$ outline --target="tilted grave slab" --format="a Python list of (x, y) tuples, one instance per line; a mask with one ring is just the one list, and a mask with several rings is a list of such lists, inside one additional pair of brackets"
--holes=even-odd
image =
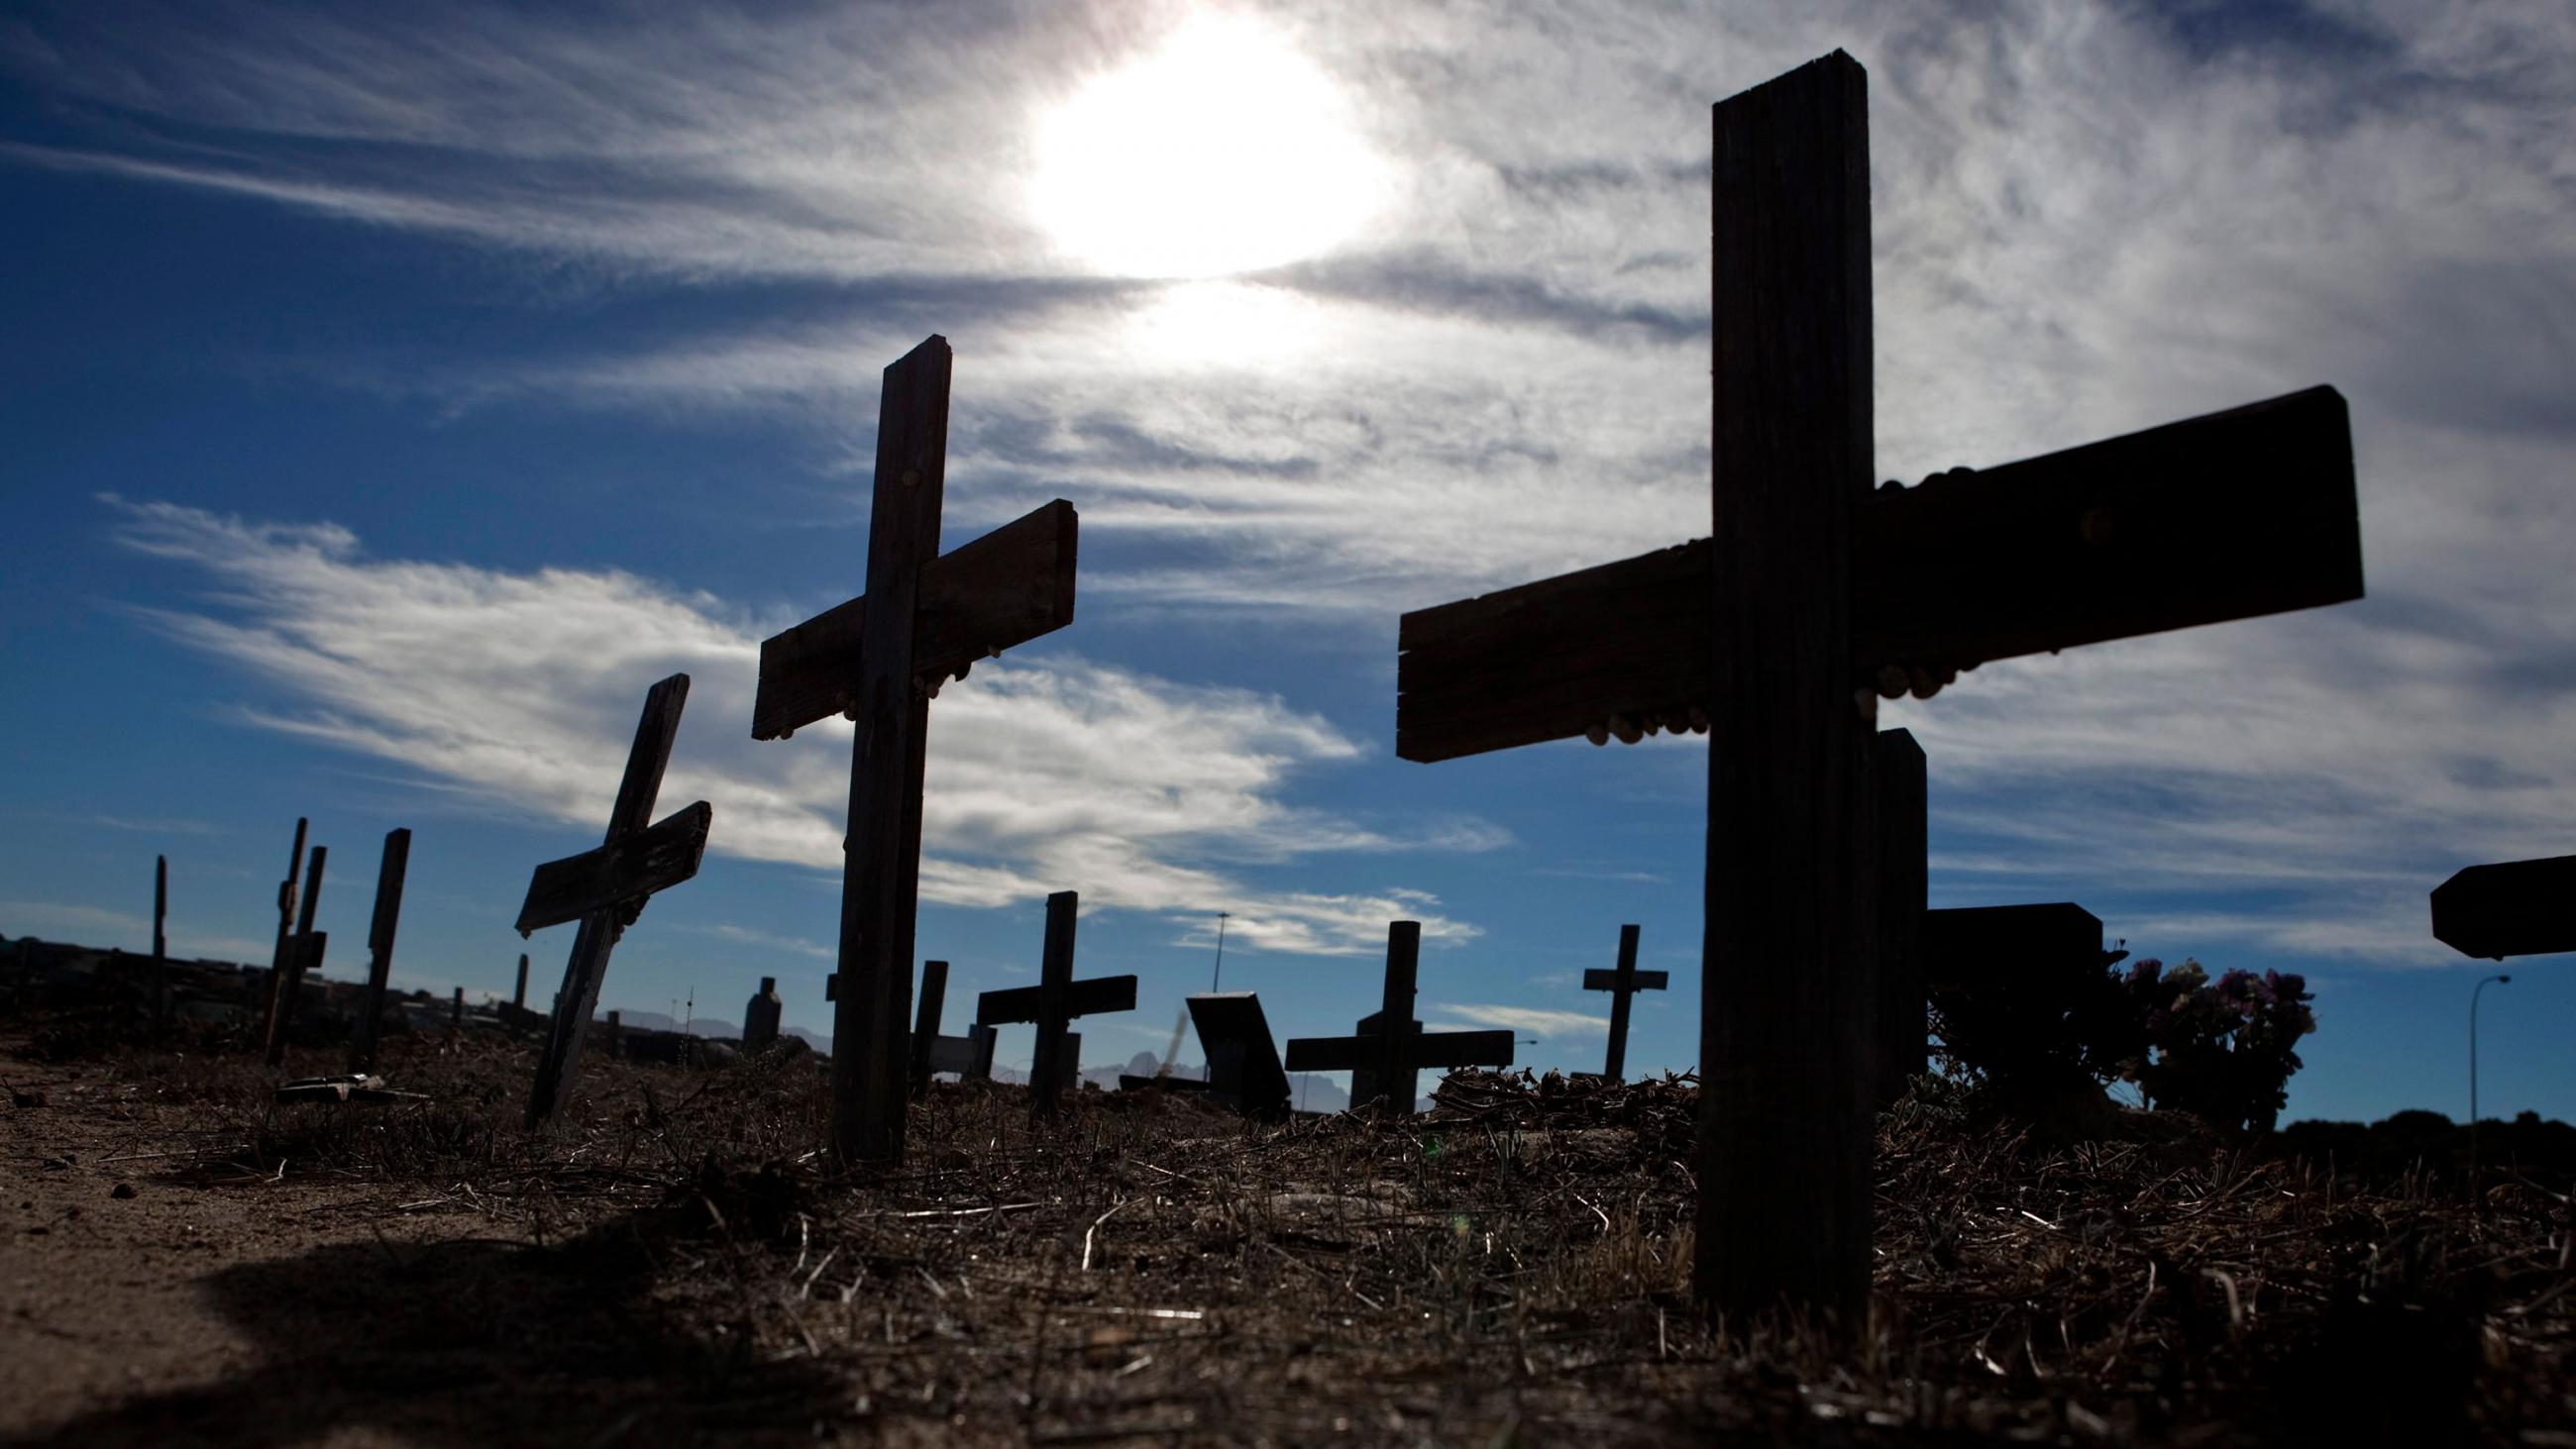
[(1874, 486), (1867, 77), (1839, 51), (1718, 104), (1713, 111), (1713, 528), (1709, 540), (1405, 616), (1399, 630), (1397, 754), (1423, 762), (1572, 736), (1633, 741), (1661, 729), (1711, 734), (1700, 1064), (1703, 1087), (1694, 1285), (1711, 1308), (1742, 1316), (1790, 1305), (1856, 1328), (1869, 1299), (1873, 1103), (1890, 1049), (1881, 1018), (1877, 694), (1929, 694), (1982, 661), (2352, 599), (2363, 591), (2348, 421), (2342, 397), (2325, 387), (1981, 472), (1954, 469), (1918, 490)]
[[(525, 1113), (530, 1129), (547, 1125), (571, 1091), (583, 1043), (614, 947), (653, 894), (695, 876), (711, 825), (711, 804), (700, 800), (655, 823), (650, 820), (691, 683), (684, 672), (659, 681), (648, 692), (601, 847), (536, 867), (518, 918), (521, 934), (573, 919), (579, 922)], [(611, 1012), (608, 1034), (614, 1051), (616, 1013)]]
[(863, 595), (764, 642), (751, 731), (755, 739), (782, 739), (801, 726), (839, 713), (855, 721), (834, 1018), (832, 1149), (843, 1160), (900, 1161), (913, 1055), (907, 1036), (929, 701), (948, 678), (964, 676), (973, 663), (1070, 623), (1074, 604), (1078, 521), (1071, 505), (1059, 499), (949, 555), (938, 552), (952, 360), (946, 339), (934, 335), (884, 370)]
[(2431, 892), (2432, 932), (2436, 939), (2467, 956), (2499, 960), (2512, 956), (2576, 951), (2576, 855), (2466, 867)]
[(1206, 1089), (1217, 1102), (1248, 1117), (1264, 1120), (1284, 1120), (1290, 1108), (1291, 1089), (1275, 1038), (1256, 992), (1196, 992), (1184, 1000), (1207, 1063)]

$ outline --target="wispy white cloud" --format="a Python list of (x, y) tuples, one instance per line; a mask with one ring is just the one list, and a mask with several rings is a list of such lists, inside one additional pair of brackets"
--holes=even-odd
[[(664, 807), (702, 796), (716, 805), (712, 850), (751, 859), (838, 870), (850, 746), (848, 725), (821, 725), (780, 744), (754, 744), (727, 723), (748, 719), (759, 641), (743, 615), (705, 594), (680, 594), (633, 575), (559, 570), (522, 573), (372, 559), (336, 525), (257, 525), (170, 504), (111, 500), (125, 546), (207, 571), (221, 586), (205, 612), (151, 611), (143, 616), (176, 638), (251, 669), (285, 689), (289, 706), (241, 711), (245, 721), (406, 765), (423, 780), (531, 818), (593, 826), (613, 793), (642, 685), (677, 669), (692, 674), (690, 705), (663, 791)], [(1284, 801), (1297, 774), (1353, 760), (1358, 748), (1321, 719), (1249, 690), (1188, 686), (1063, 655), (987, 664), (939, 696), (925, 797), (923, 899), (993, 907), (1076, 887), (1092, 907), (1187, 913), (1224, 901), (1244, 949), (1348, 954), (1372, 950), (1391, 914), (1420, 917), (1433, 938), (1471, 937), (1474, 928), (1439, 915), (1432, 897), (1399, 887), (1351, 894), (1263, 891), (1220, 867), (1316, 855), (1489, 848), (1501, 835), (1473, 820), (1451, 820), (1418, 837)]]
[[(1443, 1003), (1425, 1008), (1426, 1029), (1447, 1029), (1502, 1028), (1540, 1038), (1593, 1036), (1607, 1033), (1609, 1018), (1567, 1010), (1500, 1005)], [(1436, 1015), (1438, 1023), (1429, 1021)]]

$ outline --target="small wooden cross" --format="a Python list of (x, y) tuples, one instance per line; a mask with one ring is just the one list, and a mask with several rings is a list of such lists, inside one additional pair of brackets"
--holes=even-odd
[(2501, 960), (2508, 956), (2576, 951), (2576, 855), (2467, 867), (2457, 872), (2431, 893), (2432, 931), (2436, 939), (2471, 957)]
[(1637, 924), (1622, 925), (1616, 969), (1587, 968), (1582, 982), (1585, 990), (1611, 992), (1613, 1004), (1604, 1072), (1605, 1080), (1614, 1083), (1622, 1081), (1632, 998), (1637, 991), (1667, 989), (1669, 972), (1658, 970), (1638, 971), (1635, 964), (1641, 927)]
[(648, 827), (691, 682), (684, 672), (657, 682), (648, 692), (602, 846), (537, 867), (516, 924), (521, 934), (566, 921), (580, 921), (527, 1107), (526, 1122), (532, 1130), (546, 1125), (568, 1097), (576, 1078), (580, 1052), (614, 946), (654, 893), (693, 878), (699, 868), (711, 824), (712, 806), (700, 800)]
[(386, 835), (368, 942), (370, 954), (369, 972), (352, 1032), (347, 1072), (354, 1077), (372, 1072), (378, 1032), (398, 924), (411, 832), (399, 827)]
[(1051, 893), (1046, 902), (1046, 922), (1040, 981), (1036, 986), (984, 992), (978, 998), (977, 1025), (988, 1027), (1021, 1022), (1035, 1022), (1036, 1036), (1030, 1075), (1033, 1109), (1039, 1117), (1055, 1116), (1061, 1093), (1075, 1077), (1078, 1040), (1066, 1030), (1072, 1018), (1135, 1009), (1137, 976), (1123, 975), (1076, 981), (1072, 977), (1078, 892)]
[(911, 1053), (911, 1094), (917, 1099), (925, 1094), (934, 1073), (952, 1072), (967, 1080), (989, 1080), (997, 1032), (991, 1027), (972, 1025), (964, 1037), (944, 1036), (940, 1031), (949, 966), (945, 960), (924, 961)]
[(1286, 1072), (1353, 1071), (1353, 1110), (1376, 1104), (1396, 1115), (1411, 1115), (1417, 1099), (1418, 1069), (1426, 1067), (1511, 1066), (1515, 1042), (1509, 1030), (1425, 1033), (1413, 1016), (1421, 927), (1417, 921), (1391, 921), (1381, 1010), (1358, 1023), (1359, 1031), (1350, 1037), (1293, 1039), (1286, 1044)]
[[(327, 933), (314, 931), (313, 924), (327, 856), (327, 847), (315, 845), (306, 857), (306, 871), (295, 931), (287, 937), (279, 953), (279, 967), (272, 973), (270, 1010), (266, 1026), (265, 1059), (270, 1067), (281, 1064), (303, 979), (308, 972), (319, 972), (327, 945)], [(281, 900), (293, 904), (295, 897), (291, 881), (281, 892)]]
[(900, 1161), (910, 1073), (907, 1029), (929, 700), (949, 677), (965, 677), (973, 662), (1069, 624), (1074, 604), (1077, 519), (1071, 504), (1059, 499), (947, 555), (938, 552), (951, 369), (950, 346), (936, 334), (884, 370), (864, 594), (764, 642), (752, 730), (754, 739), (785, 738), (795, 729), (838, 713), (856, 721), (845, 855), (833, 1053), (833, 1148), (842, 1160)]
[(1869, 188), (1865, 72), (1839, 51), (1719, 104), (1713, 112), (1713, 538), (1403, 617), (1397, 754), (1424, 762), (1571, 736), (1631, 742), (1661, 728), (1711, 733), (1700, 1068), (1704, 1087), (1695, 1281), (1704, 1302), (1741, 1317), (1789, 1303), (1857, 1327), (1868, 1304), (1872, 1105), (1882, 1060), (1875, 697), (1934, 691), (1981, 661), (2359, 598), (2362, 579), (2348, 419), (2342, 397), (2325, 387), (1977, 473), (1957, 469), (1920, 488), (1874, 490)]

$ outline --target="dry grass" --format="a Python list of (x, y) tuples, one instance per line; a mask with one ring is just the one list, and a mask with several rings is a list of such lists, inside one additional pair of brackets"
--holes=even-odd
[[(1687, 1079), (1584, 1091), (1470, 1073), (1450, 1080), (1432, 1117), (1399, 1125), (1342, 1117), (1255, 1128), (1186, 1097), (1080, 1093), (1057, 1124), (1032, 1125), (1021, 1088), (943, 1085), (914, 1110), (903, 1169), (842, 1174), (821, 1160), (824, 1085), (810, 1058), (761, 1057), (712, 1074), (593, 1061), (568, 1121), (542, 1138), (517, 1129), (532, 1052), (420, 1037), (388, 1051), (385, 1075), (433, 1102), (379, 1109), (266, 1104), (267, 1076), (234, 1059), (125, 1057), (120, 1079), (188, 1124), (190, 1179), (211, 1192), (242, 1176), (401, 1186), (396, 1205), (470, 1200), (496, 1239), (528, 1245), (493, 1282), (544, 1274), (565, 1285), (558, 1318), (483, 1346), (533, 1384), (589, 1386), (598, 1405), (555, 1423), (574, 1442), (833, 1437), (870, 1442), (1663, 1442), (1735, 1437), (1793, 1443), (2576, 1443), (2576, 1286), (2567, 1200), (2535, 1189), (2502, 1191), (2477, 1214), (2417, 1183), (2370, 1191), (2155, 1118), (2114, 1139), (2049, 1147), (1917, 1101), (1882, 1119), (1876, 1316), (1855, 1344), (1777, 1324), (1712, 1330), (1689, 1302), (1692, 1088)], [(386, 1301), (383, 1332), (400, 1335), (405, 1303)]]

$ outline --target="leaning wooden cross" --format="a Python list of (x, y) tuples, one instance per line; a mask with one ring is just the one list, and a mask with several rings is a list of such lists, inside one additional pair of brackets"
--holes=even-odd
[(842, 1160), (900, 1160), (909, 1072), (907, 1030), (929, 700), (949, 677), (964, 677), (973, 662), (1067, 625), (1073, 616), (1077, 521), (1072, 505), (1059, 499), (949, 554), (938, 553), (951, 366), (949, 344), (934, 335), (884, 371), (864, 594), (763, 642), (752, 737), (784, 739), (796, 729), (839, 713), (855, 721), (834, 1018), (833, 1147)]
[(1352, 1110), (1378, 1105), (1396, 1115), (1411, 1115), (1417, 1099), (1418, 1071), (1422, 1067), (1511, 1066), (1515, 1042), (1509, 1030), (1425, 1033), (1413, 1016), (1421, 924), (1412, 920), (1390, 922), (1381, 1010), (1360, 1022), (1360, 1032), (1349, 1037), (1293, 1039), (1286, 1043), (1286, 1072), (1353, 1072)]
[(385, 840), (368, 942), (370, 954), (369, 972), (351, 1037), (347, 1073), (361, 1077), (373, 1071), (375, 1049), (398, 925), (411, 833), (406, 827), (390, 831)]
[(1048, 896), (1040, 982), (1036, 986), (985, 992), (978, 997), (977, 1025), (982, 1028), (1029, 1021), (1037, 1026), (1030, 1075), (1033, 1109), (1042, 1118), (1056, 1114), (1061, 1092), (1069, 1088), (1076, 1076), (1079, 1038), (1066, 1030), (1072, 1018), (1134, 1009), (1138, 978), (1132, 974), (1076, 981), (1072, 976), (1078, 892), (1064, 891)]
[(1400, 635), (1398, 755), (1426, 762), (1577, 735), (1632, 741), (1661, 727), (1711, 733), (1701, 1044), (1702, 1104), (1696, 1285), (1713, 1307), (1742, 1315), (1788, 1302), (1859, 1323), (1870, 1282), (1870, 1112), (1877, 1038), (1873, 741), (1876, 692), (1929, 692), (1976, 662), (2359, 598), (2363, 582), (2346, 405), (2327, 387), (1912, 489), (1873, 491), (1869, 175), (1864, 70), (1839, 51), (1714, 108), (1714, 538), (1404, 617)]
[[(327, 859), (327, 847), (314, 845), (306, 856), (306, 873), (294, 933), (286, 937), (279, 954), (280, 965), (273, 974), (265, 1051), (267, 1065), (281, 1065), (305, 975), (319, 973), (327, 948), (327, 933), (312, 929)], [(291, 886), (281, 891), (281, 901), (293, 902), (294, 895)]]
[(1640, 930), (1639, 924), (1623, 924), (1615, 969), (1590, 968), (1584, 972), (1583, 989), (1612, 993), (1612, 1010), (1604, 1071), (1607, 1082), (1622, 1082), (1632, 996), (1642, 990), (1664, 990), (1668, 987), (1669, 972), (1657, 970), (1639, 971), (1635, 966)]
[(2576, 855), (2466, 867), (2431, 892), (2432, 927), (2435, 938), (2468, 956), (2500, 960), (2510, 956), (2576, 951)]
[(965, 1037), (940, 1034), (948, 972), (947, 961), (924, 961), (910, 1058), (911, 1094), (916, 1098), (926, 1095), (932, 1077), (939, 1072), (953, 1073), (963, 1080), (989, 1080), (998, 1033), (994, 1027), (971, 1024)]
[(699, 868), (711, 824), (711, 805), (702, 800), (649, 825), (689, 689), (689, 675), (678, 673), (655, 684), (648, 692), (602, 846), (537, 867), (515, 927), (524, 936), (538, 928), (574, 920), (580, 922), (553, 1012), (547, 1045), (539, 1064), (525, 1116), (530, 1129), (545, 1126), (569, 1095), (576, 1077), (580, 1052), (614, 946), (654, 893), (693, 878)]

